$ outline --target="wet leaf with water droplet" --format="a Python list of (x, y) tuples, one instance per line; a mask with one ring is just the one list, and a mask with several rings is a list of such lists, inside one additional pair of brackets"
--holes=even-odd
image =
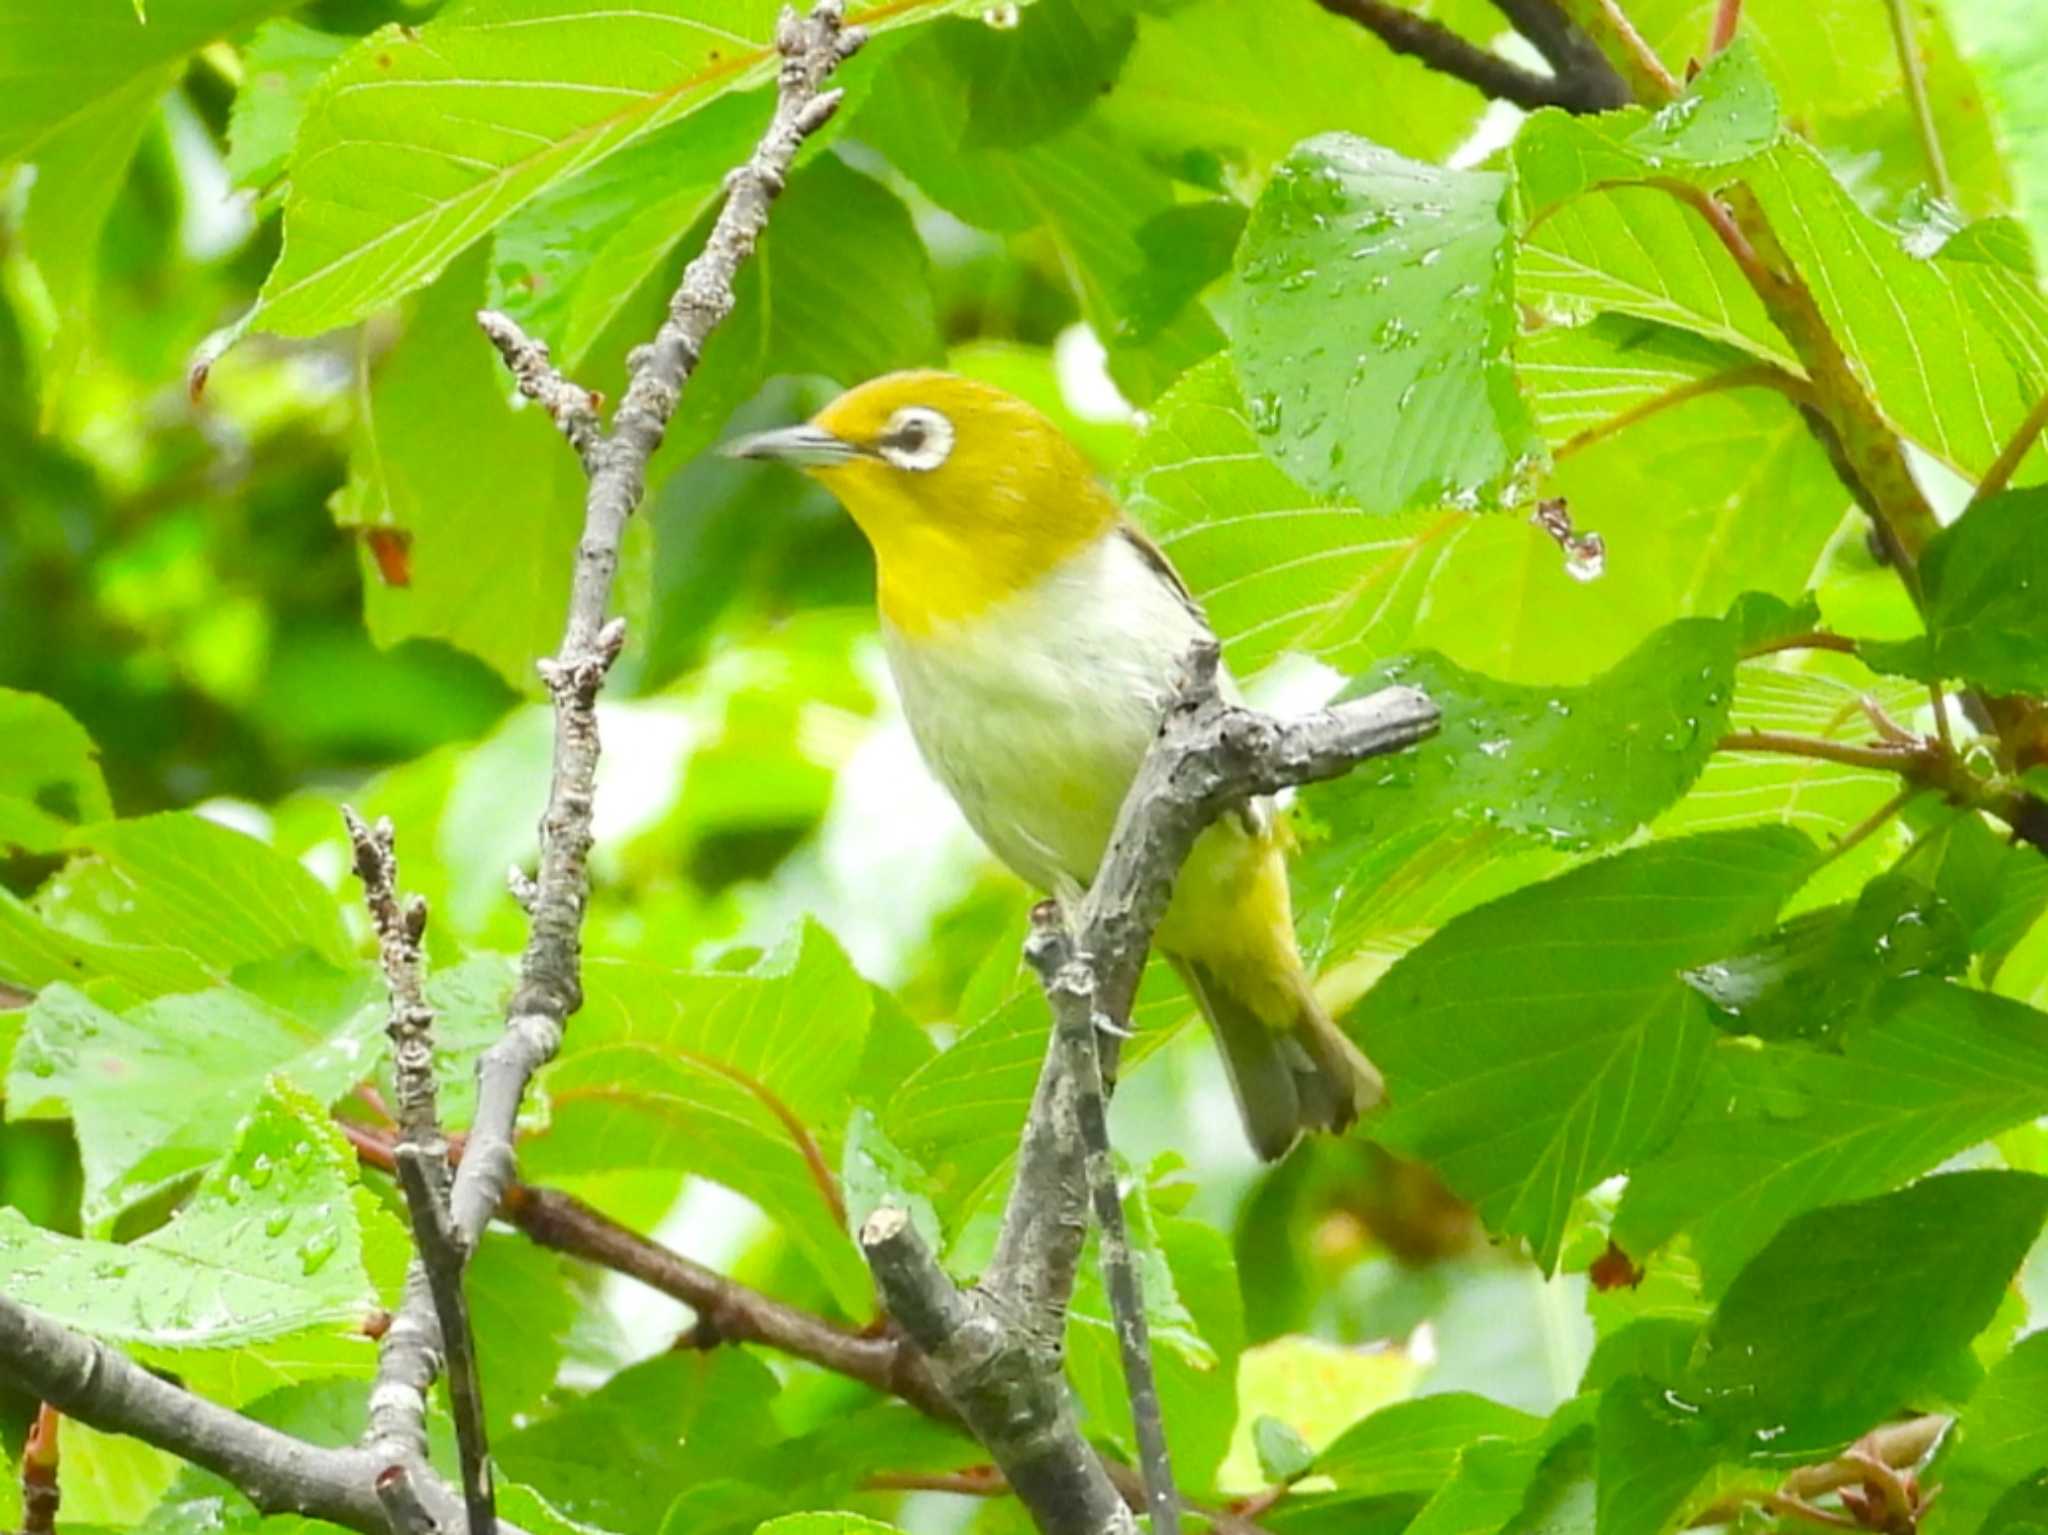
[[(1368, 511), (1388, 513), (1470, 491), (1483, 499), (1498, 492), (1516, 461), (1541, 449), (1506, 355), (1514, 324), (1504, 178), (1495, 173), (1447, 170), (1410, 161), (1350, 135), (1326, 134), (1298, 146), (1258, 201), (1240, 248), (1236, 286), (1228, 301), (1234, 360), (1249, 398), (1310, 388), (1317, 409), (1276, 428), (1269, 452), (1313, 491), (1348, 494)], [(1331, 438), (1381, 443), (1378, 451), (1329, 459)], [(1332, 343), (1324, 360), (1304, 355), (1317, 343)], [(1410, 391), (1411, 410), (1399, 412), (1395, 403)]]

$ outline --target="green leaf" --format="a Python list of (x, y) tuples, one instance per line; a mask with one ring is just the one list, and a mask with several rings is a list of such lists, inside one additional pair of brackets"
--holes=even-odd
[[(534, 662), (559, 644), (568, 593), (567, 573), (581, 521), (583, 480), (575, 460), (540, 409), (514, 410), (498, 360), (480, 338), (473, 318), (482, 301), (484, 253), (481, 248), (455, 265), (420, 301), (402, 339), (372, 377), (358, 345), (358, 419), (347, 484), (330, 500), (335, 522), (361, 539), (365, 620), (372, 638), (386, 648), (416, 636), (444, 640), (485, 660), (516, 689), (537, 690)], [(402, 581), (380, 553), (395, 546), (402, 551)]]
[(1536, 1435), (1520, 1439), (1481, 1438), (1460, 1452), (1449, 1478), (1441, 1483), (1408, 1528), (1409, 1535), (1491, 1535), (1506, 1528), (1521, 1510), (1535, 1478), (1553, 1449), (1582, 1437), (1597, 1399), (1580, 1397), (1563, 1405)]
[(1516, 267), (1516, 299), (1554, 318), (1577, 324), (1601, 312), (1630, 315), (1696, 333), (1779, 365), (1798, 366), (1790, 345), (1776, 328), (1736, 264), (1702, 219), (1661, 189), (1625, 184), (1587, 194), (1557, 208), (1524, 237)]
[(254, 838), (193, 813), (178, 812), (105, 823), (78, 831), (68, 843), (77, 855), (48, 885), (39, 900), (41, 921), (58, 936), (106, 953), (105, 962), (75, 967), (121, 976), (158, 967), (200, 977), (189, 989), (228, 981), (238, 966), (278, 958), (305, 948), (337, 967), (353, 964), (353, 952), (334, 897), (300, 866)]
[(1779, 136), (1776, 94), (1753, 49), (1741, 38), (1714, 56), (1683, 94), (1655, 112), (1636, 107), (1579, 117), (1553, 107), (1536, 112), (1515, 139), (1511, 159), (1525, 216), (1532, 219), (1591, 188), (1620, 181), (1640, 180), (1653, 172), (1664, 178), (1717, 177), (1769, 148)]
[[(1019, 988), (998, 998), (994, 1010), (965, 1030), (952, 1045), (901, 1083), (881, 1114), (888, 1137), (930, 1171), (935, 1202), (947, 1226), (957, 1231), (976, 1204), (1004, 1181), (1038, 1079), (1052, 1023), (1042, 994), (1032, 981), (1018, 977)], [(1184, 990), (1165, 964), (1148, 965), (1134, 1010), (1135, 1039), (1123, 1049), (1123, 1069), (1128, 1072), (1159, 1049), (1192, 1012)], [(1017, 949), (1006, 944), (991, 957), (995, 966), (1017, 967)]]
[[(1265, 456), (1223, 359), (1194, 368), (1160, 403), (1120, 481), (1125, 506), (1160, 542), (1208, 613), (1238, 674), (1250, 675), (1287, 650), (1303, 651), (1349, 672), (1397, 650), (1432, 646), (1461, 666), (1520, 683), (1576, 683), (1616, 665), (1656, 627), (1684, 614), (1720, 614), (1742, 592), (1762, 588), (1795, 598), (1847, 506), (1845, 493), (1803, 424), (1775, 393), (1758, 388), (1697, 398), (1560, 461), (1551, 485), (1568, 498), (1580, 526), (1602, 532), (1613, 577), (1589, 583), (1573, 579), (1553, 539), (1521, 518), (1422, 510), (1382, 518), (1304, 489)], [(1573, 359), (1546, 348), (1546, 371), (1529, 374), (1539, 407), (1546, 389), (1578, 389), (1593, 368), (1604, 382), (1633, 366), (1627, 322), (1556, 334), (1585, 339)]]
[[(1848, 359), (1868, 386), (1878, 408), (1901, 433), (1971, 479), (1987, 469), (2048, 382), (1984, 316), (1968, 290), (1966, 265), (1909, 254), (1895, 232), (1864, 214), (1816, 151), (1801, 139), (1788, 138), (1746, 171), (1745, 179)], [(2045, 462), (2038, 445), (2027, 460), (2032, 474)]]
[(263, 192), (282, 176), (310, 96), (328, 69), (357, 41), (354, 37), (321, 31), (291, 18), (281, 18), (259, 26), (242, 52), (243, 80), (234, 97), (229, 118), (226, 169), (234, 185)]
[(945, 28), (945, 44), (971, 83), (972, 103), (962, 149), (989, 145), (1019, 147), (1033, 143), (1070, 124), (1112, 86), (1136, 35), (1136, 22), (1127, 0), (1084, 6), (1076, 0), (1034, 0), (1013, 27), (961, 26)]
[[(1139, 1267), (1162, 1411), (1174, 1465), (1190, 1486), (1210, 1486), (1229, 1448), (1238, 1407), (1239, 1357), (1245, 1344), (1238, 1271), (1225, 1236), (1207, 1223), (1155, 1215), (1149, 1190), (1141, 1184), (1125, 1201), (1134, 1257)], [(1132, 1450), (1132, 1430), (1120, 1348), (1093, 1243), (1083, 1261), (1068, 1316), (1065, 1360), (1075, 1392), (1089, 1416), (1089, 1433)]]
[(1809, 1211), (1793, 1219), (1737, 1276), (1707, 1326), (1685, 1388), (1757, 1456), (1781, 1461), (1832, 1452), (1893, 1411), (1985, 1326), (2048, 1214), (2048, 1179), (2015, 1172), (1974, 1170), (1933, 1177), (1882, 1197)]
[(1672, 409), (1683, 395), (1701, 393), (1750, 375), (1754, 360), (1732, 346), (1689, 330), (1619, 314), (1602, 314), (1583, 324), (1547, 323), (1518, 335), (1515, 345), (1517, 368), (1533, 414), (1546, 440), (1563, 456), (1591, 445), (1593, 438), (1631, 426), (1661, 409)]
[[(1782, 115), (1838, 164), (1853, 167), (1857, 194), (1866, 206), (1891, 203), (1924, 186), (1931, 174), (1887, 15), (1857, 0), (1749, 0), (1742, 13), (1740, 35), (1758, 54), (1781, 102)], [(1983, 121), (1986, 108), (1942, 24), (1942, 11), (1954, 12), (1953, 0), (1911, 14), (1914, 44), (1925, 80), (1925, 92), (1959, 202), (1972, 215), (2006, 200), (2004, 170)], [(1714, 25), (1712, 0), (1639, 0), (1628, 12), (1639, 33), (1674, 67), (1683, 69)], [(1828, 39), (1826, 48), (1811, 45), (1816, 36)]]
[[(1824, 846), (1860, 824), (1899, 791), (1897, 774), (1778, 753), (1745, 753), (1738, 750), (1711, 755), (1693, 790), (1652, 827), (1660, 837), (1768, 823), (1795, 827)], [(1750, 729), (1793, 731), (1835, 741), (1867, 739), (1869, 725), (1860, 700), (1866, 690), (1895, 717), (1918, 708), (1925, 694), (1908, 684), (1880, 681), (1868, 688), (1817, 673), (1788, 673), (1765, 662), (1740, 665), (1730, 728), (1737, 734)], [(1866, 879), (1891, 858), (1884, 838), (1874, 837), (1826, 866), (1802, 895), (1802, 900), (1854, 899)]]
[(1626, 837), (1677, 800), (1692, 783), (1725, 731), (1734, 683), (1735, 653), (1729, 628), (1718, 621), (1692, 618), (1660, 629), (1616, 668), (1582, 687), (1542, 689), (1494, 682), (1429, 653), (1386, 661), (1357, 679), (1346, 692), (1359, 697), (1395, 682), (1422, 688), (1444, 716), (1440, 732), (1422, 745), (1304, 795), (1309, 813), (1344, 837), (1375, 843), (1416, 827), (1457, 819), (1499, 828), (1549, 847), (1580, 851)]
[(1216, 1483), (1223, 1490), (1258, 1491), (1267, 1485), (1259, 1467), (1251, 1427), (1259, 1416), (1270, 1415), (1284, 1420), (1310, 1445), (1334, 1440), (1345, 1427), (1410, 1391), (1416, 1374), (1413, 1364), (1401, 1354), (1344, 1348), (1304, 1334), (1284, 1334), (1244, 1350), (1240, 1359), (1236, 1399), (1238, 1424), (1229, 1456)]
[(1187, 306), (1167, 326), (1154, 328), (1141, 341), (1125, 334), (1121, 305), (1143, 291), (1148, 256), (1139, 231), (1178, 202), (1174, 183), (1095, 113), (1023, 148), (961, 148), (976, 106), (975, 82), (957, 66), (949, 39), (977, 23), (943, 20), (906, 44), (896, 56), (890, 89), (873, 93), (855, 119), (852, 131), (878, 149), (942, 208), (968, 223), (999, 232), (1037, 231), (1051, 247), (1059, 279), (1072, 284), (1085, 317), (1109, 348), (1109, 372), (1127, 398), (1146, 405), (1186, 368), (1218, 349), (1222, 335), (1199, 304)]
[(1920, 975), (1956, 975), (1969, 966), (1970, 937), (1957, 913), (1931, 889), (1900, 873), (1880, 877), (1864, 887), (1856, 901), (1801, 914), (1751, 948), (1687, 973), (1686, 979), (1723, 1012), (1729, 1031), (1771, 1040), (1827, 1041), (1858, 1020), (1888, 982)]
[(1252, 1422), (1252, 1436), (1261, 1471), (1268, 1481), (1277, 1484), (1290, 1484), (1305, 1475), (1315, 1465), (1316, 1455), (1295, 1429), (1281, 1419), (1262, 1414)]
[(58, 704), (37, 694), (0, 689), (0, 733), (11, 745), (0, 765), (0, 846), (38, 853), (57, 852), (75, 826), (110, 818), (112, 810), (95, 747), (84, 729)]
[(624, 963), (594, 963), (585, 972), (587, 1000), (562, 1054), (544, 1076), (553, 1109), (549, 1127), (522, 1141), (522, 1163), (534, 1177), (647, 1168), (681, 1168), (709, 1177), (749, 1197), (780, 1225), (849, 1314), (864, 1317), (872, 1305), (872, 1283), (842, 1224), (834, 1169), (867, 1036), (869, 989), (827, 934), (808, 924), (797, 940), (750, 972), (683, 973)]
[(931, 1250), (941, 1251), (946, 1243), (938, 1214), (927, 1191), (929, 1176), (916, 1162), (888, 1139), (874, 1113), (866, 1107), (855, 1108), (847, 1123), (841, 1172), (848, 1232), (856, 1237), (870, 1215), (885, 1205), (909, 1212), (915, 1228)]
[[(253, 323), (282, 335), (309, 335), (353, 322), (437, 277), (463, 250), (541, 192), (655, 130), (694, 114), (729, 92), (755, 87), (774, 75), (773, 0), (660, 0), (635, 10), (591, 11), (546, 0), (510, 0), (498, 6), (457, 8), (418, 27), (387, 27), (363, 40), (329, 72), (307, 105), (290, 166), (284, 253), (265, 284)], [(853, 6), (847, 21), (881, 30), (939, 15), (955, 0)]]
[(1514, 328), (1511, 236), (1502, 209), (1507, 180), (1496, 173), (1451, 171), (1409, 160), (1349, 135), (1327, 134), (1307, 141), (1282, 163), (1259, 200), (1238, 252), (1238, 285), (1231, 299), (1233, 354), (1253, 424), (1283, 467), (1312, 489), (1346, 493), (1367, 511), (1389, 514), (1427, 503), (1494, 498), (1541, 444), (1517, 390), (1508, 351)]
[(742, 1350), (729, 1348), (708, 1352), (668, 1353), (629, 1368), (553, 1416), (496, 1441), (493, 1456), (509, 1477), (545, 1489), (549, 1499), (565, 1516), (622, 1532), (658, 1529), (671, 1502), (695, 1482), (723, 1474), (736, 1458), (779, 1438), (772, 1412), (778, 1384), (769, 1368)]
[(235, 1142), (238, 1120), (261, 1100), (273, 1071), (324, 1106), (367, 1076), (380, 1050), (379, 1019), (366, 1009), (324, 1026), (299, 1019), (231, 988), (160, 998), (121, 1016), (96, 1006), (81, 993), (61, 984), (45, 989), (30, 1011), (6, 1081), (9, 1118), (69, 1116), (75, 1124), (85, 1176), (82, 1218), (88, 1231), (105, 1236), (119, 1213), (208, 1165)]
[(60, 1489), (66, 1529), (107, 1530), (128, 1526), (144, 1518), (179, 1474), (180, 1462), (170, 1454), (131, 1436), (102, 1432), (85, 1423), (66, 1418), (60, 1431)]
[(144, 25), (119, 7), (53, 7), (36, 0), (10, 0), (0, 14), (0, 76), (11, 83), (0, 106), (0, 163), (35, 159), (49, 141), (148, 78), (158, 78), (187, 54), (268, 14), (287, 8), (278, 0), (186, 0), (164, 7)]
[(2048, 111), (2037, 88), (2041, 69), (2048, 64), (2048, 43), (2037, 28), (2028, 26), (2023, 14), (1996, 0), (1945, 0), (1940, 12), (1955, 32), (1960, 50), (1988, 100), (1991, 131), (2013, 176), (2016, 208), (2037, 248), (2048, 252)]
[(596, 1527), (584, 1521), (571, 1519), (533, 1489), (513, 1482), (499, 1481), (495, 1489), (498, 1508), (501, 1516), (516, 1524), (530, 1535), (592, 1535), (593, 1531), (603, 1535)]
[(876, 374), (938, 362), (943, 350), (923, 244), (902, 201), (886, 187), (832, 155), (822, 155), (792, 176), (754, 260), (743, 267), (735, 284), (735, 308), (707, 343), (661, 457), (671, 464), (708, 443), (731, 413), (775, 374), (817, 375), (850, 385)]
[(1840, 1055), (1772, 1044), (1750, 1049), (1731, 1041), (1719, 1047), (1697, 1107), (1664, 1148), (1635, 1167), (1615, 1223), (1615, 1239), (1633, 1254), (1642, 1255), (1680, 1231), (1687, 1232), (1710, 1295), (1717, 1294), (1789, 1218), (1829, 1201), (1881, 1192), (2014, 1124), (2048, 1113), (2048, 1016), (2003, 999), (1929, 980), (1893, 985), (1876, 1019), (1847, 1033)]
[(1977, 503), (1928, 543), (1919, 567), (1927, 632), (1924, 637), (1896, 643), (1867, 643), (1861, 652), (1874, 667), (1927, 680), (1960, 679), (2001, 693), (2048, 690), (2048, 604), (2040, 595), (2048, 590), (2048, 486), (2002, 493)]
[[(364, 1266), (363, 1234), (350, 1192), (355, 1158), (317, 1101), (275, 1082), (255, 1110), (241, 1121), (231, 1153), (205, 1176), (192, 1199), (167, 1225), (129, 1245), (62, 1237), (33, 1226), (13, 1210), (0, 1210), (0, 1288), (11, 1298), (91, 1336), (169, 1358), (195, 1350), (237, 1349), (315, 1329), (332, 1333), (356, 1330), (377, 1302)], [(364, 1338), (357, 1345), (367, 1360), (372, 1346)]]
[(1554, 1267), (1573, 1196), (1634, 1163), (1675, 1129), (1698, 1091), (1712, 1035), (1705, 1003), (1677, 975), (1762, 929), (1811, 869), (1815, 851), (1803, 836), (1780, 828), (1760, 828), (1653, 844), (1625, 852), (1519, 891), (1458, 917), (1394, 966), (1357, 1007), (1349, 1027), (1388, 1075), (1393, 1106), (1380, 1128), (1387, 1143), (1431, 1163), (1498, 1234), (1527, 1236), (1542, 1267)]
[(756, 1535), (876, 1535), (880, 1532), (894, 1532), (896, 1527), (858, 1514), (833, 1511), (807, 1511), (766, 1521), (757, 1528)]
[(19, 247), (41, 280), (42, 298), (54, 325), (38, 360), (42, 427), (49, 432), (64, 418), (66, 401), (76, 382), (92, 329), (91, 321), (101, 265), (101, 241), (108, 218), (144, 134), (155, 119), (160, 100), (176, 83), (182, 68), (175, 64), (146, 71), (83, 110), (36, 146), (36, 172), (19, 223)]
[(673, 288), (671, 256), (694, 236), (701, 242), (700, 219), (719, 199), (723, 175), (746, 154), (768, 109), (767, 92), (728, 94), (684, 121), (641, 138), (623, 150), (561, 182), (510, 216), (493, 234), (489, 296), (492, 304), (512, 314), (530, 334), (547, 340), (565, 370), (585, 369), (594, 346), (628, 309), (638, 316), (637, 297), (644, 284), (666, 284), (650, 301), (664, 304)]
[[(477, 1067), (482, 1055), (502, 1038), (516, 981), (516, 965), (509, 955), (478, 954), (453, 966), (429, 970), (425, 997), (435, 1012), (433, 1066), (439, 1087), (438, 1104), (443, 1128), (454, 1132), (468, 1129), (473, 1119), (477, 1095)], [(523, 1134), (539, 1130), (548, 1122), (548, 1103), (544, 1088), (534, 1083), (522, 1101), (519, 1121)], [(387, 1102), (397, 1101), (389, 1053), (378, 1062), (378, 1082)], [(380, 1026), (385, 1010), (379, 1007)]]
[(1615, 1382), (1601, 1394), (1597, 1425), (1598, 1535), (1659, 1535), (1673, 1527), (1693, 1490), (1721, 1458), (1718, 1425), (1693, 1405), (1642, 1376), (1629, 1376)]
[(488, 1430), (493, 1439), (501, 1438), (525, 1421), (553, 1388), (583, 1301), (562, 1257), (524, 1238), (487, 1233), (464, 1272), (464, 1285), (478, 1357)]
[[(1274, 165), (1302, 140), (1320, 132), (1343, 129), (1417, 159), (1437, 159), (1457, 148), (1478, 118), (1484, 102), (1462, 83), (1386, 49), (1372, 33), (1341, 16), (1308, 9), (1277, 27), (1258, 9), (1230, 0), (1187, 0), (1140, 16), (1137, 40), (1102, 111), (1120, 137), (1140, 145), (1154, 162), (1172, 166), (1182, 179), (1213, 188), (1220, 183), (1248, 201)], [(1416, 8), (1439, 17), (1458, 8), (1437, 1)]]
[(1962, 1535), (1987, 1527), (1985, 1517), (2006, 1492), (2048, 1464), (2048, 1333), (2037, 1332), (2022, 1340), (1990, 1370), (1949, 1431), (1927, 1479), (1943, 1488), (1942, 1498), (1929, 1510), (1925, 1526), (1930, 1535)]
[(1121, 478), (1125, 508), (1157, 538), (1206, 611), (1234, 669), (1250, 675), (1288, 649), (1317, 655), (1339, 666), (1365, 655), (1363, 643), (1376, 613), (1397, 601), (1418, 532), (1420, 517), (1378, 519), (1303, 489), (1263, 453), (1226, 360), (1218, 357), (1193, 369), (1162, 399)]
[(1346, 1490), (1371, 1496), (1400, 1492), (1433, 1492), (1452, 1476), (1459, 1456), (1474, 1444), (1493, 1439), (1521, 1441), (1531, 1438), (1542, 1426), (1541, 1419), (1470, 1393), (1454, 1392), (1414, 1399), (1384, 1407), (1346, 1430), (1316, 1456), (1314, 1469)]

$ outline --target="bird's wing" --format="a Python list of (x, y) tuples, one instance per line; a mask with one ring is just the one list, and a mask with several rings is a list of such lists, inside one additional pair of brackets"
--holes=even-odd
[(1211, 631), (1206, 615), (1167, 556), (1149, 536), (1129, 520), (1119, 520), (1117, 531), (1163, 581), (1206, 632)]
[[(1163, 550), (1142, 530), (1127, 519), (1120, 519), (1117, 531), (1138, 553), (1146, 564), (1176, 596), (1205, 633), (1215, 638), (1205, 612)], [(1237, 816), (1247, 834), (1262, 840), (1272, 833), (1275, 813), (1272, 801), (1261, 796), (1238, 807)], [(1219, 685), (1226, 699), (1232, 702), (1239, 701), (1237, 687), (1225, 668), (1219, 676)]]

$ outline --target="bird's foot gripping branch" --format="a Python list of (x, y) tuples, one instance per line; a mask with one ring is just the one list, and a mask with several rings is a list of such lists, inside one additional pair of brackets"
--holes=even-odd
[(860, 1239), (888, 1310), (929, 1361), (942, 1391), (990, 1453), (1043, 1530), (1061, 1535), (1132, 1529), (1127, 1502), (1075, 1424), (1061, 1365), (1065, 1320), (1092, 1208), (1124, 1366), (1154, 1531), (1175, 1531), (1179, 1513), (1152, 1376), (1144, 1307), (1127, 1236), (1106, 1127), (1107, 1085), (1156, 927), (1169, 903), (1176, 875), (1199, 834), (1216, 818), (1251, 798), (1342, 775), (1368, 758), (1399, 750), (1433, 733), (1438, 713), (1424, 693), (1394, 686), (1300, 719), (1282, 720), (1230, 704), (1218, 689), (1218, 646), (1203, 639), (1189, 655), (1186, 680), (1125, 799), (1106, 857), (1086, 896), (1071, 911), (1048, 901), (1037, 910), (1026, 951), (1056, 1020), (1023, 1137), (994, 1257), (977, 1284), (962, 1290), (945, 1274), (904, 1211), (884, 1206), (867, 1221)]

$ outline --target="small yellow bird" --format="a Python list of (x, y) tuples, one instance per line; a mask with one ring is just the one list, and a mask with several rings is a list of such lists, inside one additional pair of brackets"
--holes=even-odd
[[(1068, 900), (1095, 875), (1121, 804), (1177, 686), (1181, 663), (1207, 620), (1162, 552), (1125, 518), (1080, 451), (1034, 407), (984, 383), (930, 370), (885, 375), (846, 392), (805, 425), (761, 433), (729, 445), (731, 455), (795, 464), (831, 489), (868, 538), (877, 559), (882, 635), (905, 712), (923, 757), (990, 849), (1027, 882)], [(1318, 1005), (1298, 954), (1285, 867), (1286, 831), (1265, 801), (1209, 827), (1183, 867), (1157, 939), (1216, 1032), (1250, 1140), (1262, 1158), (1279, 1159), (1305, 1129), (1342, 1130), (1383, 1098), (1381, 1075)]]

